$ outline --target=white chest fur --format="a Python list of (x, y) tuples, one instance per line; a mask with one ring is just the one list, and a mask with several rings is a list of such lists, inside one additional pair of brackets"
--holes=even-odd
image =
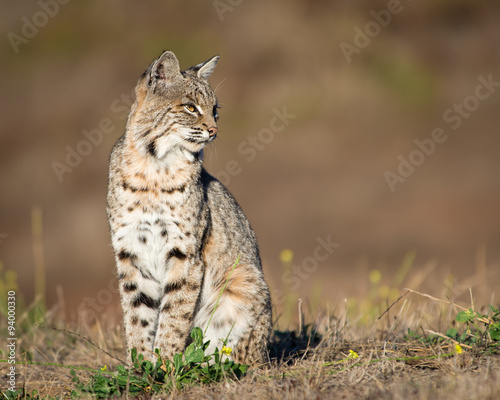
[(120, 215), (116, 221), (116, 230), (113, 236), (113, 247), (118, 248), (123, 247), (136, 256), (136, 266), (144, 273), (150, 276), (156, 281), (161, 283), (165, 281), (168, 270), (168, 254), (175, 247), (184, 253), (191, 240), (181, 228), (184, 224), (179, 215), (178, 211), (186, 200), (186, 194), (178, 191), (169, 194), (163, 193), (150, 194), (129, 193), (124, 189), (121, 200), (124, 206)]

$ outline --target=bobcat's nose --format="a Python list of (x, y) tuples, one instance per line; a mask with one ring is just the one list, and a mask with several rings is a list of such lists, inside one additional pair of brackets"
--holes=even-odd
[(218, 132), (218, 128), (214, 126), (209, 128), (208, 129), (209, 135), (210, 137), (214, 137), (217, 133)]

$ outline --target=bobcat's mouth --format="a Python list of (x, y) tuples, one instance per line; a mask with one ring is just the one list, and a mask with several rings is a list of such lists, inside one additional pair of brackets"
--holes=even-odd
[(208, 131), (204, 130), (191, 130), (186, 133), (188, 134), (183, 135), (183, 139), (191, 143), (195, 143), (202, 144), (208, 143), (214, 140), (216, 136), (216, 134), (211, 135)]
[(154, 157), (161, 159), (165, 157), (168, 153), (177, 149), (182, 148), (192, 152), (198, 152), (202, 150), (204, 146), (214, 140), (216, 136), (212, 130), (212, 137), (208, 131), (208, 130), (179, 127), (174, 128), (168, 134), (159, 136), (148, 143), (146, 143), (146, 151)]

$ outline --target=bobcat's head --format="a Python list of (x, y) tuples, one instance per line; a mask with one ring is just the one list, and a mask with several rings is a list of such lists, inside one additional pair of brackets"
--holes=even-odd
[(216, 97), (207, 80), (217, 64), (219, 56), (215, 56), (207, 61), (180, 72), (179, 63), (175, 55), (171, 51), (166, 51), (151, 64), (139, 80), (136, 89), (136, 102), (132, 110), (129, 120), (129, 130), (146, 155), (160, 159), (179, 152), (200, 153), (206, 144), (215, 139), (217, 133), (218, 105)]

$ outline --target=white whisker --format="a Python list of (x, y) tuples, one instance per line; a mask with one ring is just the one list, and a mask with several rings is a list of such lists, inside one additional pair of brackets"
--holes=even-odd
[(218, 93), (217, 92), (219, 89), (220, 87), (222, 90), (223, 85), (222, 87), (220, 86), (224, 84), (223, 83), (230, 77), (225, 77), (216, 87), (214, 91), (214, 93)]

